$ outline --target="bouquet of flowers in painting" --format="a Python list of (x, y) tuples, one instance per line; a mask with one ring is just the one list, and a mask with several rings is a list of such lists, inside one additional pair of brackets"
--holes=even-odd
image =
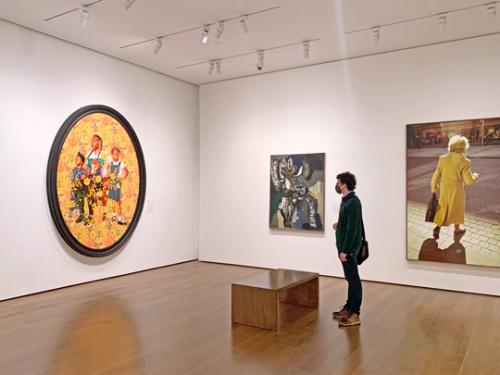
[(269, 222), (271, 228), (282, 229), (324, 231), (324, 189), (325, 153), (317, 154), (307, 154), (275, 155), (271, 156), (270, 179), (270, 215)]

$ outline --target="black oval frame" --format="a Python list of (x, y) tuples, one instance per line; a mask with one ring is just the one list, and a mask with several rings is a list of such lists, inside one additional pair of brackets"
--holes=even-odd
[[(146, 171), (144, 157), (140, 142), (134, 130), (126, 118), (117, 111), (110, 107), (103, 105), (88, 105), (77, 110), (67, 118), (57, 133), (52, 145), (48, 160), (46, 178), (47, 193), (50, 211), (55, 224), (60, 234), (65, 241), (71, 248), (84, 255), (94, 257), (102, 257), (107, 256), (117, 251), (129, 240), (135, 229), (138, 223), (142, 213), (145, 199), (146, 183)], [(100, 250), (95, 250), (80, 243), (71, 233), (67, 227), (60, 209), (57, 191), (57, 169), (60, 153), (67, 136), (76, 123), (84, 117), (94, 113), (102, 113), (111, 116), (120, 123), (127, 133), (131, 140), (134, 147), (139, 168), (139, 192), (135, 212), (125, 232), (117, 242), (110, 246)]]

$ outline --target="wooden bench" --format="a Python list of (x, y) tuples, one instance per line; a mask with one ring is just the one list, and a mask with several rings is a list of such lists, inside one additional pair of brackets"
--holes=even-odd
[(280, 303), (294, 304), (314, 308), (319, 308), (319, 274), (315, 273), (283, 269), (277, 269), (258, 274), (232, 283), (232, 322), (275, 331), (279, 330), (279, 307)]

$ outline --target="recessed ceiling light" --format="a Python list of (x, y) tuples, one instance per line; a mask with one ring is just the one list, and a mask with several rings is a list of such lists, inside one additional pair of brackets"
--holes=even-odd
[(202, 29), (201, 41), (204, 45), (205, 44), (208, 42), (209, 34), (209, 30), (210, 26), (208, 25), (204, 25)]
[(377, 44), (380, 42), (380, 36), (381, 28), (380, 26), (376, 26), (372, 28), (372, 33), (373, 41), (376, 45)]
[(438, 15), (438, 24), (444, 29), (446, 29), (447, 23), (447, 15), (446, 13), (442, 13)]
[(162, 47), (162, 39), (158, 37), (157, 39), (156, 37), (156, 43), (153, 50), (154, 54), (157, 55), (160, 51)]
[(310, 42), (308, 41), (304, 41), (303, 44), (303, 52), (304, 58), (309, 58), (310, 54)]
[(493, 21), (494, 19), (495, 21), (497, 8), (496, 7), (496, 3), (487, 3), (486, 6), (486, 10), (488, 17)]
[(124, 6), (126, 10), (127, 8), (127, 10), (134, 4), (136, 0), (126, 0)]
[(89, 10), (86, 6), (82, 6), (80, 9), (80, 25), (82, 28), (86, 28), (88, 25), (90, 16), (90, 12)]
[(239, 21), (240, 27), (244, 34), (248, 33), (249, 29), (248, 28), (248, 16), (246, 15), (242, 17), (241, 17)]
[(224, 31), (224, 21), (219, 21), (218, 23), (218, 27), (216, 33), (216, 39), (220, 39)]
[(260, 51), (258, 51), (257, 54), (258, 61), (257, 62), (256, 67), (259, 71), (263, 69), (264, 65), (264, 51), (262, 50)]

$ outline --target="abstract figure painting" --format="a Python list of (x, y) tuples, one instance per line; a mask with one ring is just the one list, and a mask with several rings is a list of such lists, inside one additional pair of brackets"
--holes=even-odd
[(415, 124), (407, 126), (407, 259), (474, 265), (500, 267), (500, 206), (498, 202), (500, 195), (500, 118), (481, 119)]
[(271, 156), (270, 179), (270, 228), (277, 229), (324, 231), (325, 153), (305, 154), (275, 155)]
[(140, 217), (144, 202), (146, 181), (144, 159), (138, 138), (127, 120), (119, 113), (113, 109), (102, 105), (94, 105), (79, 109), (68, 118), (59, 130), (53, 143), (48, 162), (47, 177), (47, 191), (51, 213), (56, 226), (63, 238), (74, 250), (89, 256), (103, 256), (108, 255), (119, 249), (128, 239), (134, 230)]

